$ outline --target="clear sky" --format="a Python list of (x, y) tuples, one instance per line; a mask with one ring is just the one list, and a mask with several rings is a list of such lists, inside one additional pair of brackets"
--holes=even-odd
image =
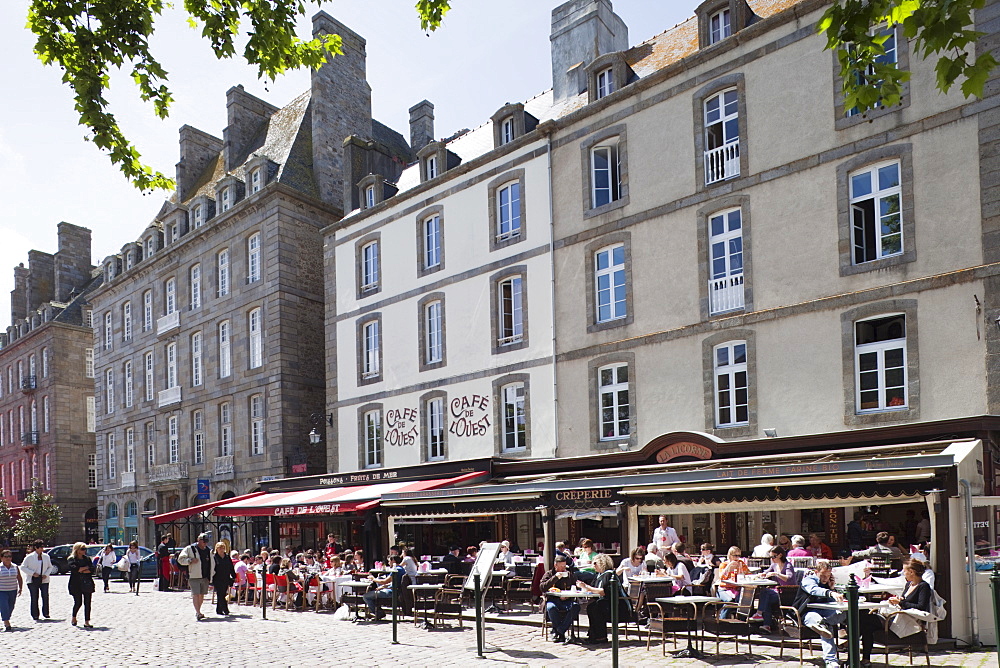
[[(156, 214), (168, 193), (139, 194), (97, 148), (84, 140), (85, 130), (77, 123), (70, 90), (60, 82), (61, 70), (42, 66), (32, 51), (34, 39), (25, 26), (29, 0), (1, 0), (0, 5), (0, 41), (6, 45), (0, 64), (0, 190), (0, 331), (10, 324), (10, 292), (13, 288), (13, 267), (27, 260), (28, 250), (57, 251), (56, 224), (62, 220), (92, 229), (93, 259), (95, 264), (136, 238)], [(426, 98), (435, 104), (435, 135), (443, 138), (462, 128), (479, 126), (505, 102), (523, 101), (551, 87), (549, 40), (551, 12), (560, 0), (503, 0), (455, 0), (442, 28), (428, 36), (421, 31), (413, 0), (336, 0), (321, 7), (367, 39), (367, 71), (375, 117), (408, 137), (408, 107)], [(181, 10), (168, 10), (159, 21), (151, 48), (169, 73), (174, 100), (169, 118), (161, 122), (137, 97), (128, 76), (114, 76), (109, 97), (120, 123), (150, 165), (172, 177), (178, 157), (178, 129), (186, 123), (221, 138), (226, 123), (225, 90), (242, 83), (247, 91), (280, 107), (309, 87), (308, 71), (294, 72), (271, 84), (256, 80), (256, 71), (239, 60), (217, 61), (199, 32), (189, 27)], [(615, 10), (628, 24), (630, 45), (641, 42), (692, 16), (697, 0), (613, 0)], [(304, 38), (310, 35), (310, 21), (300, 22), (298, 34)], [(307, 4), (310, 17), (316, 5)]]

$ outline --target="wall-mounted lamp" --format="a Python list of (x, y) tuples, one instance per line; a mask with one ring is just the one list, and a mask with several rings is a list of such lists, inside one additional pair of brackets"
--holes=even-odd
[(778, 436), (776, 428), (766, 428), (762, 430), (767, 438), (775, 438)]
[(333, 427), (333, 414), (331, 413), (324, 416), (318, 413), (314, 413), (310, 415), (310, 422), (314, 425), (318, 425), (325, 419), (328, 426)]
[(322, 439), (321, 435), (317, 431), (315, 427), (308, 433), (309, 442), (314, 445), (320, 443)]

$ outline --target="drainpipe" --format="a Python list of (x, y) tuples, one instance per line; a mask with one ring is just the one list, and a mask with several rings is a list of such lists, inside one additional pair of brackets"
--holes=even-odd
[(965, 508), (967, 564), (969, 603), (971, 630), (971, 644), (974, 648), (979, 646), (976, 598), (975, 545), (973, 531), (972, 492), (970, 482), (963, 478), (958, 481), (963, 489), (963, 496)]
[(554, 446), (553, 456), (559, 456), (558, 382), (557, 378), (556, 297), (556, 279), (554, 249), (555, 239), (554, 220), (552, 150), (552, 134), (555, 129), (554, 123), (551, 127), (545, 128), (548, 181), (548, 193), (550, 222), (549, 227), (550, 236), (549, 243), (551, 324), (552, 368), (553, 380), (552, 378), (553, 413), (552, 417)]

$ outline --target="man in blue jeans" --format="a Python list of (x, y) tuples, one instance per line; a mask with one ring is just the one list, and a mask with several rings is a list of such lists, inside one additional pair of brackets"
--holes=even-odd
[[(568, 643), (567, 632), (578, 617), (580, 610), (580, 604), (572, 599), (566, 599), (547, 595), (546, 614), (552, 627), (553, 635), (553, 641), (559, 643)], [(571, 589), (576, 583), (576, 575), (568, 571), (568, 558), (563, 555), (557, 555), (554, 559), (554, 565), (553, 569), (544, 574), (540, 582), (540, 587), (543, 593), (549, 592), (553, 589), (564, 590)]]
[(832, 568), (829, 561), (821, 559), (816, 562), (815, 571), (805, 576), (800, 585), (803, 596), (796, 598), (795, 604), (801, 613), (805, 607), (803, 623), (819, 635), (826, 668), (839, 668), (837, 641), (838, 626), (846, 620), (846, 612), (824, 609), (808, 609), (808, 603), (841, 603), (845, 600), (843, 595), (833, 590)]
[(363, 598), (368, 607), (370, 613), (374, 616), (376, 621), (380, 620), (384, 617), (384, 613), (378, 605), (377, 599), (391, 599), (394, 583), (394, 577), (399, 579), (402, 583), (402, 578), (405, 572), (401, 565), (401, 557), (397, 554), (390, 555), (390, 561), (392, 565), (389, 574), (382, 578), (378, 578), (370, 577), (375, 584), (377, 588), (364, 594)]

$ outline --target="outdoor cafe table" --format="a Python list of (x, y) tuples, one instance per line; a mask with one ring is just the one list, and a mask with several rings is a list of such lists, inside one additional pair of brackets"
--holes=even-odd
[[(825, 610), (844, 611), (848, 611), (848, 605), (846, 601), (842, 603), (811, 603), (806, 606), (810, 609)], [(880, 608), (883, 605), (880, 603), (859, 601), (858, 606), (859, 610), (871, 610)]]
[[(548, 591), (544, 592), (547, 598), (572, 599), (595, 599), (600, 597), (600, 595), (586, 591), (561, 590), (559, 591)], [(547, 622), (547, 613), (544, 613), (543, 622)]]
[(681, 604), (685, 603), (693, 605), (693, 619), (694, 629), (688, 628), (688, 647), (673, 654), (678, 658), (701, 658), (701, 652), (694, 647), (693, 642), (693, 636), (698, 630), (698, 605), (713, 602), (721, 602), (720, 598), (708, 596), (688, 596), (678, 595), (678, 596), (659, 598), (655, 599), (657, 603), (666, 604)]
[(865, 594), (884, 593), (897, 594), (902, 593), (903, 586), (899, 586), (886, 584), (873, 584), (859, 588), (859, 594)]
[[(420, 610), (416, 604), (418, 600), (424, 600), (428, 598), (433, 598), (437, 591), (443, 588), (444, 584), (410, 584), (407, 588), (413, 592), (414, 601), (413, 612), (414, 624), (418, 625), (418, 614)], [(426, 608), (424, 611), (424, 622), (428, 627), (432, 625), (426, 620)]]

